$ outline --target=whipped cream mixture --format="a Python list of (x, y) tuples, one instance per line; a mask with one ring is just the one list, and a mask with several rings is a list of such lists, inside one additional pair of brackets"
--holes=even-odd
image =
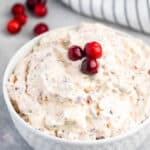
[[(21, 117), (35, 128), (51, 135), (69, 140), (97, 140), (105, 138), (109, 138), (124, 133), (129, 130), (131, 130), (143, 122), (150, 114), (150, 48), (138, 40), (99, 24), (81, 24), (80, 26), (55, 30), (51, 31), (39, 40), (32, 48), (30, 52), (26, 57), (19, 61), (9, 79), (7, 87), (13, 105)], [(69, 46), (78, 45), (83, 48), (86, 42), (96, 41), (102, 44), (103, 50), (103, 54), (102, 58), (98, 60), (100, 66), (98, 74), (92, 75), (83, 74), (80, 70), (82, 60), (74, 61), (69, 60), (67, 55)]]

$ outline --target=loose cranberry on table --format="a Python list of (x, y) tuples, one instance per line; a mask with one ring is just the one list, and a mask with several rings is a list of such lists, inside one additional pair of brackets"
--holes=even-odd
[(25, 10), (25, 8), (23, 4), (19, 3), (18, 3), (14, 5), (13, 6), (11, 10), (12, 14), (15, 15), (20, 14), (24, 14)]
[(20, 24), (17, 20), (13, 19), (14, 20), (10, 20), (7, 25), (7, 29), (9, 33), (14, 34), (18, 33), (21, 29), (21, 25)]
[(26, 24), (27, 20), (27, 16), (24, 14), (17, 14), (15, 17), (15, 19), (21, 24), (19, 25), (23, 25)]
[(95, 41), (91, 42), (90, 42), (86, 44), (84, 49), (87, 56), (87, 57), (97, 59), (95, 58), (100, 58), (102, 55), (102, 48), (101, 44)]
[(42, 17), (46, 15), (47, 13), (47, 7), (45, 5), (37, 3), (34, 8), (34, 14), (38, 17)]
[(37, 24), (34, 28), (34, 33), (36, 36), (48, 31), (49, 30), (48, 26), (44, 23), (41, 23)]
[(98, 67), (99, 65), (96, 59), (87, 58), (83, 60), (81, 66), (81, 71), (86, 74), (90, 74), (90, 75), (94, 74), (98, 72)]
[(75, 46), (71, 46), (68, 51), (68, 56), (70, 60), (75, 61), (83, 58), (84, 54), (83, 49), (82, 51), (81, 47), (74, 45)]
[(47, 1), (48, 0), (27, 0), (26, 3), (27, 8), (32, 11), (33, 11), (36, 4), (41, 4), (46, 5)]

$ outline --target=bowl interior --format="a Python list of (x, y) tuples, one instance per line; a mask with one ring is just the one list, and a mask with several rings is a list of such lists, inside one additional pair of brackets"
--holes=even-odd
[(150, 120), (149, 118), (140, 125), (134, 129), (128, 131), (128, 132), (118, 136), (107, 139), (103, 139), (96, 141), (70, 141), (63, 139), (58, 138), (44, 133), (44, 132), (37, 130), (32, 127), (21, 118), (16, 112), (11, 103), (11, 101), (8, 94), (7, 89), (7, 82), (11, 73), (12, 73), (15, 67), (19, 60), (20, 60), (24, 57), (32, 50), (32, 46), (38, 42), (40, 38), (41, 38), (47, 34), (49, 33), (49, 32), (37, 37), (30, 41), (26, 44), (20, 49), (17, 52), (12, 58), (8, 64), (8, 65), (4, 74), (3, 83), (3, 92), (5, 101), (7, 105), (9, 112), (14, 115), (13, 116), (17, 118), (18, 121), (32, 132), (42, 137), (54, 140), (61, 142), (63, 142), (73, 144), (83, 144), (81, 145), (88, 144), (93, 144), (108, 143), (118, 141), (133, 135), (134, 134), (143, 128), (147, 126), (146, 125), (150, 124)]

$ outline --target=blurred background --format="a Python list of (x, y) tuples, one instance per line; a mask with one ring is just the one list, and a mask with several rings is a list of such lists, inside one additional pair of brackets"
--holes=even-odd
[[(61, 0), (48, 0), (47, 5), (48, 9), (48, 13), (45, 17), (39, 18), (36, 17), (32, 14), (26, 11), (28, 17), (28, 21), (27, 23), (18, 34), (12, 35), (9, 34), (6, 29), (8, 21), (12, 18), (12, 14), (10, 12), (11, 7), (18, 2), (24, 3), (24, 0), (0, 0), (0, 19), (1, 17), (0, 26), (0, 92), (0, 146), (0, 150), (32, 150), (17, 132), (8, 113), (5, 103), (3, 99), (2, 90), (2, 80), (5, 68), (9, 60), (16, 51), (23, 45), (34, 37), (33, 30), (36, 24), (42, 22), (46, 23), (50, 30), (60, 27), (71, 25), (76, 25), (82, 22), (100, 22), (107, 25), (130, 34), (141, 39), (150, 44), (150, 38), (149, 33), (150, 25), (146, 19), (146, 26), (143, 25), (144, 30), (145, 34), (142, 32), (136, 32), (141, 29), (137, 27), (137, 24), (140, 23), (138, 19), (134, 21), (134, 17), (129, 18), (134, 22), (131, 21), (130, 28), (125, 28), (117, 24), (121, 24), (126, 26), (124, 22), (120, 18), (122, 17), (119, 15), (119, 20), (115, 19), (115, 20), (111, 19), (112, 13), (113, 15), (113, 10), (109, 9), (110, 5), (106, 4), (104, 12), (102, 11), (106, 15), (102, 14), (97, 14), (96, 10), (94, 16), (97, 18), (93, 18), (93, 14), (90, 14), (89, 11), (93, 11), (95, 9), (99, 9), (92, 6), (97, 4), (89, 4), (90, 8), (86, 8), (87, 6), (84, 0), (84, 3), (82, 5), (83, 10), (81, 12), (77, 6), (76, 0), (74, 0), (75, 3), (71, 0), (70, 1), (64, 0), (64, 4)], [(140, 150), (149, 150), (150, 145), (150, 141), (147, 139), (139, 149)], [(140, 4), (140, 12), (141, 10), (145, 11), (144, 6), (147, 6), (148, 2), (143, 5)], [(147, 17), (146, 11), (145, 18)], [(111, 0), (107, 0), (108, 3)], [(110, 22), (116, 22), (113, 24)], [(125, 17), (123, 13), (122, 16)], [(148, 10), (148, 7), (145, 8)], [(130, 0), (130, 2), (132, 1), (134, 0)], [(101, 1), (103, 0), (96, 0)], [(132, 28), (135, 30), (130, 29)], [(133, 14), (134, 16), (134, 11)], [(129, 15), (130, 17), (130, 12)], [(134, 25), (135, 22), (135, 27)]]

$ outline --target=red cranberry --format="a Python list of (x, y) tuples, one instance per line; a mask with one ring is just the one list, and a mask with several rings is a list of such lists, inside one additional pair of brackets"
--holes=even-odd
[(34, 8), (34, 14), (39, 17), (42, 17), (46, 15), (47, 13), (47, 7), (45, 5), (41, 4), (36, 4)]
[(34, 8), (37, 3), (45, 5), (47, 2), (47, 0), (27, 0), (26, 3), (27, 8), (32, 11), (34, 10)]
[(73, 45), (75, 46), (70, 47), (68, 51), (68, 56), (70, 60), (75, 61), (81, 59), (82, 59), (82, 58), (84, 55), (83, 51), (79, 46)]
[(12, 14), (15, 15), (20, 14), (24, 14), (25, 10), (24, 5), (20, 3), (18, 3), (14, 5), (13, 6), (11, 10)]
[(90, 42), (85, 45), (85, 52), (88, 58), (89, 57), (94, 59), (99, 58), (102, 56), (102, 48), (100, 44), (100, 43), (93, 41), (94, 42)]
[(96, 59), (93, 59), (87, 58), (83, 60), (81, 67), (81, 71), (86, 74), (92, 74), (90, 75), (97, 73), (98, 71), (98, 67), (99, 65)]
[(26, 24), (27, 20), (27, 16), (24, 14), (19, 14), (15, 16), (15, 18), (20, 24), (21, 25), (22, 25)]
[(14, 19), (12, 20), (10, 20), (7, 25), (7, 29), (9, 33), (14, 34), (18, 33), (21, 29), (20, 23), (16, 20)]
[(41, 23), (37, 24), (34, 28), (34, 33), (35, 35), (39, 35), (43, 33), (48, 31), (49, 30), (47, 25), (43, 23)]
[(44, 4), (44, 6), (47, 2), (47, 0), (37, 0), (37, 3)]
[(37, 0), (27, 0), (26, 3), (27, 8), (32, 11), (33, 10), (35, 5), (37, 2)]

